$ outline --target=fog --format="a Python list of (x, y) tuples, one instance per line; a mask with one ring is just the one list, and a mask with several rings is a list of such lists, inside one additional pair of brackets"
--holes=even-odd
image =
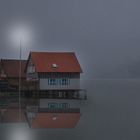
[(139, 17), (140, 9), (140, 1), (136, 0), (80, 0), (0, 0), (0, 58), (19, 58), (19, 48), (17, 47), (9, 41), (9, 36), (8, 32), (12, 27), (18, 23), (22, 23), (32, 30), (34, 36), (31, 43), (29, 44), (22, 43), (22, 58), (27, 59), (28, 55), (30, 51), (71, 51), (75, 52), (83, 70), (82, 81), (83, 79), (83, 87), (87, 89), (88, 99), (87, 101), (83, 101), (81, 106), (82, 116), (79, 123), (75, 129), (60, 129), (30, 130), (27, 124), (0, 124), (1, 133), (0, 134), (2, 138), (7, 140), (11, 138), (10, 134), (14, 133), (16, 129), (22, 127), (22, 131), (26, 130), (24, 134), (27, 132), (27, 138), (20, 137), (20, 140), (29, 139), (56, 140), (60, 139), (65, 140), (78, 140), (76, 139), (85, 140), (93, 139), (100, 140), (125, 140), (123, 139), (131, 140), (139, 140), (140, 138), (139, 132), (140, 124), (139, 118), (140, 118), (139, 106), (140, 106), (139, 100), (140, 84), (139, 77), (140, 79), (140, 54), (139, 56), (140, 48), (140, 15)]
[(139, 108), (140, 104), (139, 100), (140, 96), (139, 94), (140, 90), (140, 80), (95, 80), (93, 81), (88, 81), (84, 82), (83, 88), (86, 88), (87, 90), (88, 99), (84, 101), (81, 101), (81, 113), (82, 115), (80, 120), (77, 125), (74, 129), (29, 129), (28, 124), (20, 123), (14, 123), (6, 124), (4, 123), (0, 125), (1, 133), (1, 137), (4, 140), (11, 140), (12, 137), (17, 138), (21, 138), (20, 140), (47, 140), (45, 139), (52, 140), (56, 140), (60, 139), (65, 140), (88, 140), (92, 139), (99, 140), (125, 140), (123, 139), (132, 140), (139, 140), (140, 138), (139, 130), (140, 126), (140, 113)]
[(139, 65), (140, 59), (139, 53), (140, 49), (140, 27), (139, 29), (140, 19), (139, 15), (140, 11), (140, 2), (136, 0), (94, 0), (52, 0), (0, 0), (0, 31), (0, 56), (3, 58), (18, 58), (18, 49), (11, 43), (9, 43), (8, 35), (5, 33), (10, 29), (19, 22), (25, 24), (25, 26), (30, 27), (33, 32), (34, 38), (30, 44), (23, 44), (22, 53), (23, 58), (27, 59), (27, 57), (30, 51), (74, 51), (77, 55), (82, 66), (85, 75), (84, 79), (97, 78), (140, 78), (140, 69)]

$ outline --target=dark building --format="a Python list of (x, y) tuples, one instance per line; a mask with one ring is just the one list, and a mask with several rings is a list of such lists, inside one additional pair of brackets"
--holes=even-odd
[[(0, 77), (1, 81), (4, 81), (8, 83), (8, 88), (6, 89), (10, 88), (8, 89), (18, 89), (19, 83), (19, 66), (20, 62), (19, 60), (11, 59), (1, 59), (0, 64)], [(21, 68), (22, 66), (21, 71), (21, 89), (26, 89), (27, 84), (26, 83), (26, 76), (24, 70), (25, 70), (26, 62), (28, 61), (24, 60), (21, 60)]]

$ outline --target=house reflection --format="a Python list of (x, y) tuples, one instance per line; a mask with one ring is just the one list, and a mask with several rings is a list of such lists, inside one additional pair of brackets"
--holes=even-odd
[[(22, 118), (21, 121), (27, 121), (31, 128), (74, 128), (78, 122), (80, 118), (80, 102), (86, 99), (86, 90), (80, 89), (80, 75), (82, 72), (80, 65), (76, 57), (75, 53), (71, 52), (30, 52), (29, 56), (27, 61), (23, 60), (22, 63), (22, 73), (21, 104), (22, 110), (21, 114)], [(18, 118), (18, 83), (19, 75), (18, 77), (19, 65), (19, 60), (1, 60), (0, 67), (1, 76), (0, 85), (1, 93), (0, 91), (1, 107), (1, 122), (17, 122)], [(15, 75), (12, 77), (9, 75)]]

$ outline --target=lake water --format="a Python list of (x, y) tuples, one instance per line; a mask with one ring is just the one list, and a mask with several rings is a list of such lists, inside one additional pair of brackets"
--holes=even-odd
[(112, 80), (88, 80), (83, 82), (82, 87), (87, 89), (88, 100), (81, 102), (81, 109), (82, 115), (80, 121), (75, 129), (46, 129), (40, 130), (36, 129), (36, 130), (29, 129), (27, 124), (0, 124), (0, 134), (2, 139), (9, 140), (67, 140), (93, 140), (91, 139), (98, 140), (140, 140), (140, 132), (139, 134), (140, 126), (140, 80), (133, 79), (119, 80)]

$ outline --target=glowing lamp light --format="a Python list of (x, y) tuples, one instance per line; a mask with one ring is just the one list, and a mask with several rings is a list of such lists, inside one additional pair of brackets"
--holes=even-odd
[(33, 134), (32, 132), (26, 125), (21, 123), (22, 124), (14, 125), (15, 124), (10, 125), (10, 126), (7, 131), (8, 131), (8, 135), (6, 137), (7, 140), (35, 140), (34, 132)]
[(19, 130), (14, 131), (12, 135), (11, 136), (11, 140), (29, 140), (29, 135), (26, 131), (22, 130), (19, 129)]
[(27, 29), (26, 30), (22, 28), (17, 29), (19, 28), (15, 29), (15, 33), (14, 31), (13, 34), (12, 38), (14, 38), (11, 40), (17, 41), (22, 40), (24, 42), (28, 42), (30, 40), (30, 36)]
[(25, 24), (17, 23), (19, 24), (16, 24), (10, 27), (12, 28), (8, 29), (8, 34), (10, 43), (11, 43), (15, 46), (19, 47), (19, 42), (21, 41), (24, 47), (28, 46), (27, 45), (29, 46), (32, 40), (33, 35), (32, 28), (33, 27), (28, 26)]

